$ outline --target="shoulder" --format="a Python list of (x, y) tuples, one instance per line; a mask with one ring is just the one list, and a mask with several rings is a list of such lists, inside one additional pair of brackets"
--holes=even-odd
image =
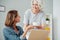
[(29, 15), (30, 12), (31, 14), (31, 9), (27, 9), (25, 12), (25, 14)]
[(44, 11), (42, 11), (40, 12), (43, 17), (45, 17), (45, 15), (46, 15)]
[(32, 9), (28, 9), (24, 12), (30, 12), (31, 10)]
[(8, 27), (6, 27), (3, 29), (3, 33), (10, 33), (11, 31), (12, 30)]
[(4, 31), (5, 30), (6, 31), (10, 29), (9, 27), (6, 27), (2, 30)]

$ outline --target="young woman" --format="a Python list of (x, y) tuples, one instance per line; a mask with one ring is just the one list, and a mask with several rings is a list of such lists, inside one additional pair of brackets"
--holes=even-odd
[(5, 27), (6, 26), (3, 30), (3, 35), (4, 33), (5, 40), (26, 40), (26, 37), (25, 36), (28, 30), (28, 27), (25, 31), (24, 33), (23, 30), (20, 26), (16, 26), (17, 23), (20, 22), (20, 18), (21, 18), (19, 15), (17, 10), (10, 10), (7, 15), (5, 23)]

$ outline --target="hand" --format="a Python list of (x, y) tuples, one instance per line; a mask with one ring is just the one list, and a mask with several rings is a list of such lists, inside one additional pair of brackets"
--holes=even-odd
[(35, 27), (31, 25), (29, 25), (28, 27), (27, 25), (27, 30), (33, 29)]
[(26, 37), (26, 35), (29, 30), (34, 28), (34, 26), (30, 25), (28, 25), (25, 30), (22, 36), (25, 37)]
[(36, 26), (36, 28), (40, 29), (44, 29), (44, 27), (40, 26)]

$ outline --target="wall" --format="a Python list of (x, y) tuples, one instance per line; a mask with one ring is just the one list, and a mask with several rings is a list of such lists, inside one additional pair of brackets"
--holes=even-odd
[(54, 23), (54, 40), (60, 40), (60, 0), (53, 0), (53, 11)]

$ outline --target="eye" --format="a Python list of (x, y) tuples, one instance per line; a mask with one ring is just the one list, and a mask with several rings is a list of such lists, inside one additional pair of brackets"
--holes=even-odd
[(20, 16), (17, 17), (22, 18)]
[(38, 4), (31, 4), (34, 5), (38, 6)]
[(37, 6), (38, 6), (38, 4), (34, 4)]
[(33, 3), (32, 5), (34, 5)]

